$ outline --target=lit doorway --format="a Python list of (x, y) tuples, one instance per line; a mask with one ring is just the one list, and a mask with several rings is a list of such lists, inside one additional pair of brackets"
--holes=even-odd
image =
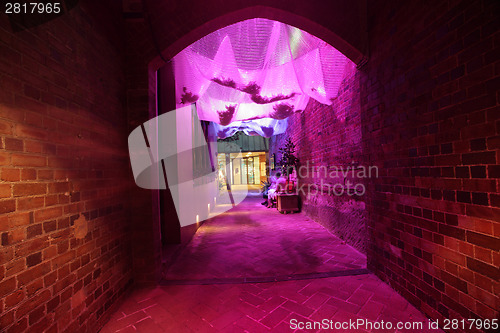
[(247, 185), (260, 184), (261, 181), (267, 179), (266, 166), (266, 152), (250, 152), (244, 153), (243, 158), (237, 154), (230, 154), (231, 160), (232, 185)]

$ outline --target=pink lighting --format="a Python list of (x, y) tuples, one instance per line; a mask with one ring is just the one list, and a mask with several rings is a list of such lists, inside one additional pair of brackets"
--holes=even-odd
[(299, 29), (279, 22), (266, 19), (257, 18), (244, 21), (228, 26), (210, 34), (194, 43), (174, 57), (176, 89), (176, 98), (178, 105), (196, 103), (200, 119), (214, 122), (219, 125), (219, 137), (230, 136), (240, 129), (251, 135), (259, 135), (267, 137), (284, 132), (286, 128), (286, 118), (292, 114), (303, 110), (311, 97), (322, 103), (330, 105), (335, 97), (342, 79), (345, 66), (349, 61), (345, 56), (325, 42)]
[(236, 121), (231, 123), (227, 126), (223, 126), (218, 124), (215, 124), (217, 136), (222, 139), (234, 135), (237, 131), (241, 131), (245, 132), (245, 134), (253, 136), (254, 135), (259, 135), (265, 137), (269, 137), (273, 135), (284, 133), (287, 127), (287, 119), (260, 118), (262, 119), (258, 119), (243, 121)]

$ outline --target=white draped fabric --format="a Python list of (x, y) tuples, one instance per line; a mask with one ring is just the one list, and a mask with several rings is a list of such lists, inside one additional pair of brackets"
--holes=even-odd
[(324, 104), (331, 104), (337, 93), (347, 61), (346, 57), (327, 43), (297, 28), (275, 21), (257, 18), (244, 21), (228, 26), (210, 34), (194, 43), (174, 57), (174, 61), (177, 102), (179, 106), (197, 102), (198, 118), (216, 123), (221, 137), (227, 137), (239, 130), (251, 135), (261, 135), (266, 137), (283, 132), (286, 128), (286, 118), (295, 112), (303, 110), (311, 97)]
[(231, 136), (235, 134), (236, 132), (241, 131), (248, 135), (253, 136), (257, 135), (265, 137), (269, 137), (276, 134), (284, 133), (287, 127), (287, 119), (282, 119), (263, 118), (259, 119), (250, 120), (242, 121), (237, 121), (233, 122), (226, 126), (215, 124), (215, 127), (218, 138), (223, 139)]

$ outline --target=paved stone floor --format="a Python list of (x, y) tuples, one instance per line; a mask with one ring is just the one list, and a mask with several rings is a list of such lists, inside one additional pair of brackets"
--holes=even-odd
[[(363, 255), (350, 247), (302, 214), (279, 214), (276, 209), (268, 209), (259, 204), (262, 200), (258, 196), (250, 194), (243, 203), (231, 210), (208, 221), (200, 228), (190, 244), (182, 251), (164, 274), (165, 280), (164, 285), (134, 290), (119, 304), (118, 308), (101, 332), (291, 332), (314, 332), (319, 331), (342, 332), (438, 332), (427, 328), (428, 322), (425, 316), (412, 306), (388, 286), (366, 270), (366, 260)], [(424, 328), (396, 329), (398, 322), (413, 326), (422, 323)], [(326, 326), (301, 330), (302, 325), (313, 325), (316, 321)], [(360, 323), (357, 327), (348, 324), (352, 323)]]
[(205, 222), (198, 230), (188, 247), (183, 250), (164, 274), (167, 280), (253, 277), (258, 278), (351, 270), (366, 269), (366, 257), (327, 231), (320, 225), (302, 214), (281, 214), (275, 209), (269, 209), (261, 205), (262, 197), (256, 193), (250, 193), (246, 200), (232, 209)]

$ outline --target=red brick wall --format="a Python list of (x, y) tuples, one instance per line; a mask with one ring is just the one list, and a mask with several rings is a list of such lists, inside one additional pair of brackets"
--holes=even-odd
[(410, 3), (394, 1), (385, 8), (372, 8), (370, 45), (371, 57), (361, 76), (362, 127), (366, 163), (377, 164), (382, 172), (368, 200), (370, 245), (368, 253), (369, 267), (411, 301), (433, 318), (499, 318), (500, 208), (499, 202), (500, 124), (499, 90), (500, 86), (500, 3), (496, 1), (448, 1), (432, 2), (431, 8), (416, 2)]
[(402, 6), (394, 3), (372, 15), (371, 58), (363, 72), (361, 86), (364, 146), (367, 162), (379, 165), (382, 177), (375, 183), (374, 194), (368, 203), (371, 216), (368, 226), (372, 243), (368, 252), (370, 268), (433, 318), (498, 318), (499, 314), (500, 210), (498, 200), (500, 112), (499, 105), (500, 61), (499, 3), (494, 1), (433, 2), (432, 10), (418, 4)]
[[(432, 318), (499, 318), (500, 267), (500, 202), (499, 198), (500, 142), (500, 56), (500, 3), (493, 1), (442, 1), (425, 6), (419, 2), (410, 3), (393, 1), (381, 7), (373, 2), (369, 6), (370, 44), (370, 60), (348, 81), (344, 81), (342, 94), (332, 107), (321, 106), (312, 101), (303, 113), (292, 117), (289, 135), (298, 146), (301, 161), (314, 160), (316, 164), (346, 163), (352, 158), (367, 166), (378, 165), (380, 177), (366, 181), (367, 193), (362, 199), (366, 206), (368, 267)], [(358, 225), (358, 219), (341, 219), (335, 211), (344, 206), (344, 197), (317, 196), (312, 200), (304, 199), (304, 211), (343, 237), (348, 224)], [(340, 125), (335, 115), (344, 111), (355, 119)], [(273, 141), (274, 149), (283, 141), (284, 136)], [(319, 181), (315, 179), (302, 179), (305, 183)], [(344, 100), (351, 90), (352, 101)]]
[[(142, 19), (138, 20), (127, 20), (125, 25), (127, 49), (126, 54), (126, 76), (127, 90), (126, 101), (128, 125), (128, 133), (145, 122), (157, 116), (156, 89), (157, 89), (156, 70), (164, 63), (160, 60), (153, 65), (149, 63), (154, 54), (155, 50), (148, 25)], [(147, 284), (156, 283), (161, 279), (162, 259), (160, 216), (159, 207), (159, 190), (146, 190), (135, 186), (130, 194), (134, 198), (130, 203), (131, 233), (133, 253), (133, 273), (134, 281)]]
[(124, 105), (125, 98), (124, 43), (121, 34), (120, 6), (87, 7), (82, 4), (59, 18), (28, 30), (13, 32), (6, 15), (0, 16), (0, 300), (0, 332), (29, 332), (95, 332), (106, 316), (110, 307), (123, 293), (131, 278), (131, 261), (128, 210), (132, 183), (127, 150), (127, 126)]
[[(352, 246), (365, 253), (367, 244), (365, 195), (359, 195), (347, 189), (347, 180), (351, 189), (357, 184), (365, 185), (366, 179), (351, 176), (351, 167), (363, 165), (360, 105), (360, 91), (359, 85), (360, 75), (352, 62), (346, 65), (344, 78), (339, 89), (339, 94), (331, 106), (323, 105), (311, 99), (305, 110), (289, 118), (287, 133), (270, 138), (270, 154), (276, 154), (276, 161), (280, 160), (280, 154), (279, 149), (289, 137), (296, 146), (296, 155), (299, 159), (299, 193), (301, 197), (302, 211)], [(345, 182), (342, 171), (349, 173)]]

